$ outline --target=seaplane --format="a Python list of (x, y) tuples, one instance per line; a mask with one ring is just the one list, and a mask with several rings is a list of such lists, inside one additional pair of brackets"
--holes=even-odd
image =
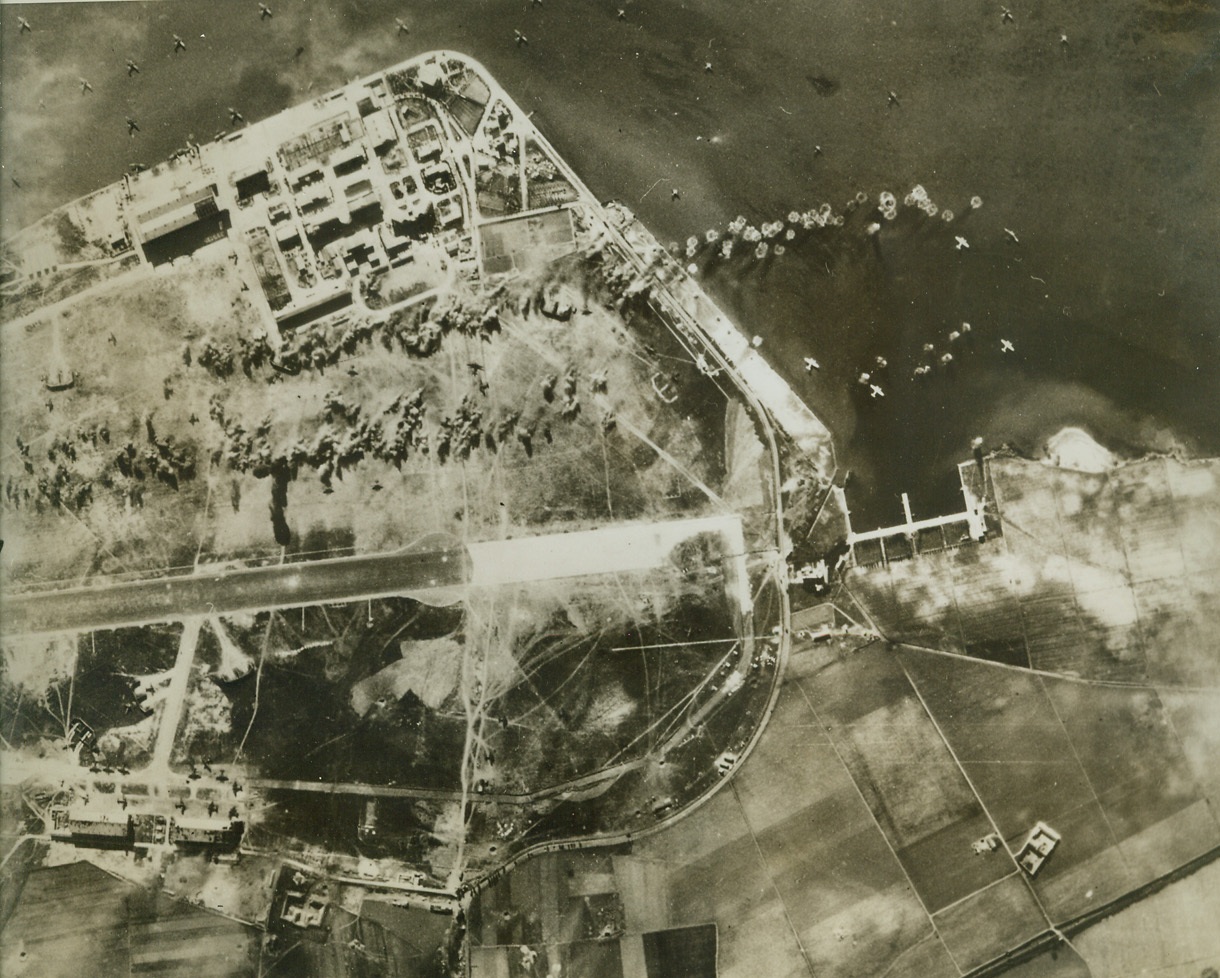
[(969, 249), (969, 242), (963, 237), (959, 235), (955, 237), (956, 246), (955, 246), (956, 250), (960, 251), (964, 249)]
[(954, 330), (949, 333), (948, 337), (951, 342), (955, 342), (960, 338), (961, 334), (958, 330)]
[(711, 61), (706, 61), (704, 68), (705, 72), (709, 73), (713, 71), (713, 65)]
[(934, 352), (935, 347), (931, 342), (923, 344), (922, 348), (924, 353), (930, 353)]
[(925, 364), (921, 364), (914, 369), (913, 374), (913, 378), (923, 376), (929, 373), (931, 368)]
[(82, 77), (78, 79), (81, 89), (82, 95), (93, 91), (93, 87), (88, 80)]
[(173, 38), (173, 51), (175, 54), (186, 50), (186, 45), (184, 40), (178, 35), (174, 33)]
[(1019, 243), (1019, 239), (1017, 235), (1014, 231), (1010, 229), (1005, 227), (1003, 230), (1015, 243)]
[(971, 332), (972, 328), (971, 323), (963, 321), (961, 325), (961, 333), (967, 333)]
[(1013, 343), (1010, 340), (1002, 338), (1000, 342), (1001, 344), (1001, 351), (1005, 353), (1011, 352), (1015, 352), (1015, 348)]
[(618, 8), (617, 13), (617, 19), (622, 21), (626, 19), (626, 10), (623, 8)]
[(885, 357), (881, 356), (875, 357), (875, 362), (876, 366), (880, 369), (884, 369), (888, 366), (888, 362)]
[(260, 19), (264, 20), (272, 17), (272, 9), (264, 3), (258, 3)]
[(899, 100), (895, 92), (891, 90), (887, 94), (887, 107), (899, 106)]
[(128, 130), (128, 134), (133, 137), (140, 129), (136, 121), (129, 117), (126, 119), (126, 123)]
[(141, 73), (138, 65), (134, 60), (130, 58), (126, 60), (127, 73), (129, 77), (135, 74)]
[(404, 34), (410, 34), (410, 27), (400, 18), (395, 18), (397, 30), (397, 34), (400, 36)]
[(1010, 9), (1004, 6), (1001, 7), (1002, 15), (1002, 23), (1014, 23), (1014, 18)]
[(528, 38), (519, 30), (514, 30), (514, 40), (518, 46), (528, 45)]
[(873, 398), (884, 397), (885, 393), (881, 387), (875, 384), (870, 384), (870, 396)]
[(941, 356), (940, 361), (941, 365), (947, 366), (952, 363), (954, 358), (951, 353), (946, 353)]
[(859, 376), (857, 382), (861, 385), (868, 385), (870, 381), (871, 375), (867, 372), (862, 372)]
[(806, 372), (812, 373), (811, 372), (816, 369), (820, 369), (820, 363), (815, 359), (811, 357), (805, 357), (803, 361)]
[(671, 199), (676, 200), (680, 199), (681, 194), (679, 188), (673, 188), (671, 192)]
[(231, 125), (235, 125), (240, 123), (244, 123), (244, 116), (234, 107), (230, 106), (228, 109)]
[(32, 33), (32, 27), (26, 18), (18, 16), (19, 29), (19, 33)]

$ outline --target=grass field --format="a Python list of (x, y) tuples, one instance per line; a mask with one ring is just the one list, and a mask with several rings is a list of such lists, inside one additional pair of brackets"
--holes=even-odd
[(875, 976), (893, 966), (890, 975), (953, 975), (957, 973), (932, 933), (929, 919), (802, 689), (808, 680), (788, 680), (766, 734), (727, 790), (715, 795), (700, 811), (636, 845), (637, 854), (667, 866), (669, 874), (669, 919), (675, 925), (717, 922), (720, 942), (719, 973), (723, 976), (829, 974)]
[(903, 650), (900, 656), (1010, 849), (1016, 850), (1036, 820), (1045, 821), (1062, 834), (1062, 841), (1033, 884), (1052, 920), (1064, 921), (1103, 904), (1141, 884), (1170, 871), (1220, 842), (1220, 828), (1202, 800), (1202, 789), (1194, 774), (1208, 745), (1187, 726), (1176, 728), (1155, 689), (1121, 688), (1035, 676), (1028, 673), (915, 650)]
[(801, 681), (801, 687), (829, 729), (832, 740), (927, 907), (934, 912), (1005, 876), (1014, 869), (1010, 861), (974, 855), (969, 845), (992, 831), (990, 823), (973, 791), (922, 704), (890, 647), (877, 642)]
[(1216, 658), (1207, 654), (1220, 604), (1217, 519), (1220, 509), (1216, 462), (1157, 458), (1125, 465), (1104, 476), (1054, 469), (1036, 462), (1000, 457), (989, 462), (1003, 535), (986, 543), (856, 571), (847, 586), (869, 610), (889, 638), (964, 653), (978, 658), (1091, 678), (1152, 683), (1214, 685), (1220, 676)]
[[(618, 314), (595, 272), (570, 258), (495, 296), (475, 295), (459, 280), (439, 300), (426, 298), (396, 313), (348, 314), (283, 337), (284, 365), (270, 365), (281, 338), (262, 320), (243, 289), (242, 266), (221, 255), (203, 256), (171, 275), (142, 273), (22, 329), (6, 328), (0, 351), (15, 379), (0, 395), (6, 420), (5, 569), (18, 584), (70, 580), (278, 553), (377, 551), (408, 545), (425, 534), (444, 530), (460, 538), (488, 539), (533, 527), (728, 511), (716, 492), (725, 480), (724, 414), (730, 402), (644, 310)], [(287, 472), (286, 532), (267, 516), (275, 465)], [(378, 455), (377, 438), (393, 443), (401, 429), (401, 403), (418, 391), (420, 399), (408, 441)], [(543, 291), (561, 291), (578, 309), (563, 323), (541, 313)], [(73, 388), (49, 394), (39, 378), (53, 371), (52, 359), (76, 371)], [(652, 378), (660, 372), (679, 399), (671, 405), (654, 392)]]

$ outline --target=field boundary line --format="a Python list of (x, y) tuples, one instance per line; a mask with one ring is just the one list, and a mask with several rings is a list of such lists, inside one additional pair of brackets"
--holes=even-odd
[(899, 665), (909, 685), (915, 693), (928, 717), (979, 804), (997, 836), (1003, 845), (1016, 870), (1021, 876), (1027, 890), (1045, 921), (1050, 931), (1057, 932), (1056, 926), (1033, 887), (1032, 882), (1022, 870), (990, 811), (964, 767), (929, 707), (924, 697), (904, 664), (899, 659)]
[(1045, 679), (1039, 675), (1038, 683), (1043, 695), (1050, 706), (1058, 724), (1068, 742), (1074, 760), (1081, 773), (1100, 812), (1105, 825), (1115, 848), (1118, 852), (1124, 866), (1130, 872), (1130, 867), (1127, 858), (1120, 845), (1119, 840), (1094, 784), (1083, 764), (1072, 737), (1066, 726), (1056, 705), (1046, 686)]
[(737, 807), (749, 832), (761, 865), (766, 875), (767, 881), (777, 898), (788, 926), (811, 978), (817, 978), (817, 974), (794, 924), (785, 899), (774, 879), (770, 866), (758, 840), (756, 832), (747, 815), (735, 780), (728, 783)]
[(861, 802), (904, 876), (911, 891), (927, 918), (933, 934), (945, 949), (959, 975), (966, 975), (946, 943), (941, 936), (936, 921), (889, 838), (882, 827), (850, 769), (846, 764), (837, 745), (827, 732), (827, 728), (799, 679), (793, 678), (795, 684), (814, 719), (820, 732), (826, 734), (826, 738), (838, 761), (851, 782)]
[(1021, 872), (1018, 868), (1011, 872), (973, 891), (945, 906), (940, 908), (932, 913), (933, 917), (944, 913), (971, 899), (981, 893), (1011, 878), (1016, 874)]

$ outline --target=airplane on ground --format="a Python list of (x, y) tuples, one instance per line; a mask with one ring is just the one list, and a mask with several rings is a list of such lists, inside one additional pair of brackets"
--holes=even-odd
[(805, 357), (803, 362), (807, 372), (811, 372), (815, 369), (820, 369), (820, 363), (815, 359), (811, 357)]
[(214, 815), (219, 810), (219, 806), (214, 800), (209, 802), (207, 808), (209, 816)]
[(955, 244), (956, 250), (968, 249), (970, 247), (968, 242), (964, 237), (960, 236), (955, 236), (956, 246)]
[(84, 77), (78, 79), (81, 86), (82, 95), (93, 91), (93, 87)]
[(32, 28), (29, 22), (23, 17), (18, 16), (19, 29), (19, 33), (32, 33)]
[(1012, 342), (1007, 339), (1001, 339), (1001, 348), (1002, 352), (1015, 352), (1015, 348)]
[(173, 806), (183, 814), (185, 814), (186, 810), (186, 805), (185, 801), (181, 800)]
[(870, 396), (873, 398), (882, 397), (886, 396), (882, 388), (875, 384), (870, 384)]
[(129, 58), (126, 61), (127, 72), (129, 77), (135, 74), (141, 73), (138, 65), (134, 60)]
[(127, 118), (126, 122), (128, 129), (129, 136), (134, 137), (135, 133), (140, 131), (138, 124), (132, 118)]
[(514, 30), (514, 39), (518, 46), (524, 45), (528, 45), (528, 38), (523, 33), (518, 30)]
[(409, 26), (400, 18), (395, 18), (397, 27), (397, 34), (401, 35), (404, 34), (409, 34), (410, 30)]
[(173, 50), (175, 54), (186, 50), (186, 45), (183, 39), (179, 35), (175, 34), (173, 36), (173, 43), (174, 45)]
[(225, 774), (223, 770), (220, 770), (216, 775), (216, 781), (223, 783), (228, 781), (229, 777)]
[(231, 106), (227, 108), (230, 115), (231, 124), (245, 123), (244, 117), (238, 110)]
[(258, 3), (260, 19), (267, 19), (273, 16), (271, 8), (264, 3)]

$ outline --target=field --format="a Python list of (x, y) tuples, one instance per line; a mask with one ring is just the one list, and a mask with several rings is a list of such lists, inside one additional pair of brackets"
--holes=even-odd
[[(797, 975), (809, 972), (867, 976), (882, 974), (931, 976), (957, 974), (897, 859), (850, 776), (808, 695), (815, 667), (798, 648), (765, 735), (726, 790), (714, 795), (700, 810), (663, 831), (635, 842), (632, 855), (664, 867), (668, 875), (668, 923), (673, 926), (716, 922), (719, 938), (720, 976)], [(850, 658), (854, 644), (835, 639), (836, 648)]]
[(84, 861), (34, 871), (27, 882), (18, 907), (0, 939), (0, 961), (5, 975), (51, 978), (79, 975), (84, 961), (93, 974), (165, 973), (182, 969), (202, 978), (245, 978), (256, 974), (259, 948), (258, 932), (217, 914), (195, 908), (117, 879)]
[(1065, 922), (1171, 870), (1220, 843), (1220, 828), (1209, 811), (1182, 744), (1201, 749), (1188, 730), (1175, 730), (1155, 689), (1108, 687), (1042, 677), (964, 660), (904, 649), (900, 657), (1007, 844), (1016, 850), (1037, 819), (1046, 822), (1062, 834), (1062, 841), (1032, 885), (1052, 920)]
[[(369, 552), (393, 549), (440, 530), (464, 539), (485, 539), (554, 523), (583, 524), (728, 510), (716, 489), (742, 473), (725, 471), (724, 416), (730, 400), (695, 365), (643, 305), (619, 309), (612, 267), (571, 255), (494, 294), (480, 294), (454, 276), (440, 295), (420, 294), (391, 312), (347, 313), (281, 336), (246, 291), (248, 269), (234, 256), (212, 251), (168, 275), (141, 272), (56, 312), (5, 327), (0, 352), (16, 381), (0, 394), (6, 420), (5, 571), (15, 585), (75, 581), (267, 555)], [(72, 388), (48, 392), (40, 381), (60, 366), (75, 373)], [(553, 318), (541, 311), (548, 302), (569, 304), (571, 319)], [(654, 377), (665, 378), (670, 404), (655, 392)]]
[(989, 461), (1003, 536), (985, 543), (857, 571), (847, 584), (891, 639), (965, 653), (982, 659), (1072, 675), (1133, 682), (1209, 685), (1220, 679), (1220, 660), (1207, 653), (1220, 600), (1217, 573), (1217, 463), (1160, 458), (1127, 464), (1104, 476), (1054, 469), (1040, 463), (998, 457)]
[(138, 767), (148, 761), (159, 715), (160, 691), (174, 663), (182, 635), (182, 627), (176, 623), (93, 632), (77, 636), (42, 636), (4, 640), (5, 668), (0, 684), (3, 691), (6, 742), (13, 747), (29, 747), (43, 740), (63, 740), (76, 720), (85, 721), (96, 735), (96, 755), (105, 757), (107, 763)]

